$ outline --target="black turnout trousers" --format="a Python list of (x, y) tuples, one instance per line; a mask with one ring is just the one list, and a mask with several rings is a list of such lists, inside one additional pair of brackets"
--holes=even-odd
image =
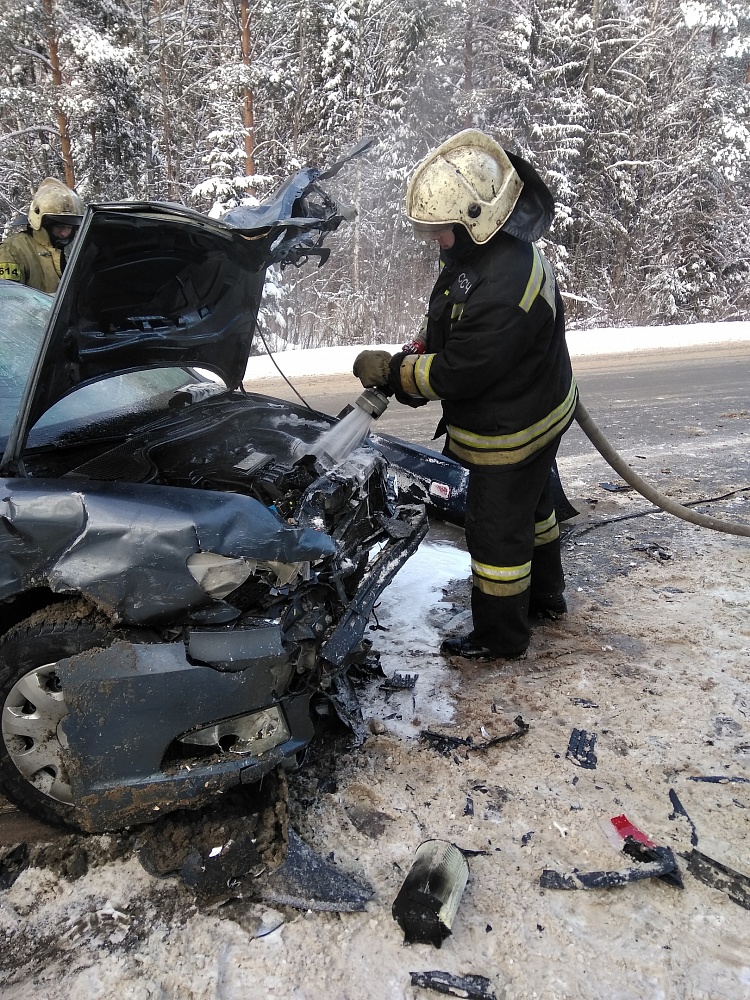
[(472, 599), (473, 629), (470, 638), (500, 656), (518, 656), (527, 649), (530, 637), (528, 614), (530, 601), (541, 603), (564, 592), (564, 579), (560, 551), (559, 530), (554, 512), (554, 501), (550, 475), (560, 441), (558, 437), (524, 464), (515, 466), (470, 467), (465, 528), (467, 547), (472, 559)]

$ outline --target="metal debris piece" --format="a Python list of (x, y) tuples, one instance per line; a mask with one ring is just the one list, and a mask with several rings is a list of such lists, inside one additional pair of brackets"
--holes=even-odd
[(591, 700), (586, 698), (571, 698), (571, 703), (578, 706), (582, 707), (591, 708), (597, 708), (600, 706)]
[(469, 868), (465, 856), (456, 845), (441, 840), (430, 840), (421, 844), (417, 850), (414, 863), (392, 905), (392, 915), (404, 932), (406, 943), (427, 943), (439, 948), (443, 940), (452, 933), (452, 923), (469, 876)]
[(529, 731), (529, 725), (524, 722), (523, 718), (519, 715), (514, 720), (516, 730), (498, 737), (493, 738), (481, 743), (475, 743), (472, 737), (455, 737), (448, 734), (437, 733), (429, 730), (422, 730), (419, 737), (429, 744), (431, 748), (446, 756), (459, 747), (465, 747), (468, 751), (485, 750), (499, 744), (506, 742), (524, 735)]
[(673, 821), (678, 817), (684, 818), (688, 823), (691, 829), (691, 847), (697, 846), (698, 840), (697, 832), (693, 822), (683, 806), (674, 790), (670, 788), (669, 797), (673, 807), (673, 811), (668, 818)]
[(351, 679), (345, 674), (336, 674), (331, 679), (330, 689), (327, 694), (328, 700), (340, 722), (352, 733), (352, 744), (357, 747), (362, 745), (368, 737), (368, 730), (365, 724), (359, 699)]
[(436, 971), (428, 972), (411, 972), (411, 985), (459, 997), (464, 997), (470, 1000), (496, 1000), (496, 995), (492, 989), (490, 980), (485, 977), (477, 975), (456, 976), (446, 972)]
[(597, 759), (594, 748), (597, 737), (595, 733), (588, 734), (585, 730), (573, 729), (565, 756), (577, 766), (588, 769), (596, 769)]
[(750, 880), (747, 876), (732, 869), (694, 849), (688, 853), (683, 855), (686, 860), (688, 869), (692, 875), (700, 881), (727, 894), (731, 900), (741, 907), (750, 910)]
[(380, 689), (389, 692), (414, 689), (420, 674), (402, 674), (395, 671), (391, 678), (388, 678), (384, 683), (380, 685)]
[(634, 488), (625, 482), (615, 483), (603, 482), (598, 484), (601, 488), (609, 492), (623, 492), (632, 490)]
[(29, 865), (29, 851), (28, 847), (25, 843), (17, 846), (10, 850), (0, 861), (0, 891), (10, 888), (15, 882), (20, 875)]
[(734, 783), (745, 783), (750, 784), (750, 779), (742, 777), (718, 776), (697, 776), (688, 778), (687, 780), (698, 782), (717, 783), (725, 784)]

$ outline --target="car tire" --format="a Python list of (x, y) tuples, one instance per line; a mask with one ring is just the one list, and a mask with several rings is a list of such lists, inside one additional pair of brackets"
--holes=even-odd
[(80, 599), (60, 602), (37, 612), (9, 630), (0, 641), (0, 792), (15, 804), (44, 822), (76, 829), (74, 803), (65, 765), (66, 748), (62, 721), (68, 712), (55, 668), (58, 661), (89, 649), (107, 647), (118, 637), (110, 622)]

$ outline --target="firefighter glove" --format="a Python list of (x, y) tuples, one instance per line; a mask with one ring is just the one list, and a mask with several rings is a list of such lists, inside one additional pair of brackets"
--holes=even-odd
[(390, 370), (391, 353), (380, 350), (364, 350), (357, 355), (353, 367), (353, 373), (362, 383), (365, 388), (374, 387), (383, 387), (388, 385)]

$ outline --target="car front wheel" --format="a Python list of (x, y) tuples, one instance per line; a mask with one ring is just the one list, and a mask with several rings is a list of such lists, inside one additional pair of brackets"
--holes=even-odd
[(8, 631), (0, 641), (0, 692), (2, 744), (0, 748), (0, 792), (17, 805), (48, 823), (75, 827), (74, 801), (67, 771), (66, 754), (65, 721), (68, 711), (57, 671), (58, 661), (91, 649), (109, 646), (117, 638), (108, 621), (81, 601), (64, 601), (41, 610)]

